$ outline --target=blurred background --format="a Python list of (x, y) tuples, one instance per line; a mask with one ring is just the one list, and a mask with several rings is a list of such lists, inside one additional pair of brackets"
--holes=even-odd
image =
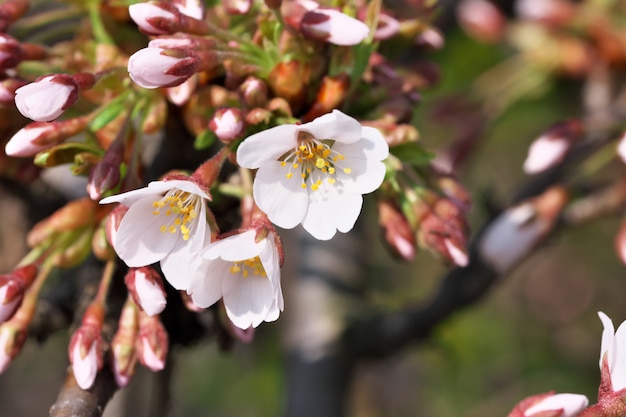
[[(579, 226), (563, 228), (546, 240), (514, 270), (498, 278), (478, 302), (456, 312), (425, 337), (378, 358), (368, 358), (355, 363), (346, 393), (346, 417), (442, 417), (505, 416), (523, 397), (552, 390), (585, 394), (595, 401), (599, 379), (598, 364), (602, 327), (596, 311), (605, 311), (617, 325), (626, 318), (625, 287), (626, 271), (616, 252), (613, 239), (622, 222), (619, 211)], [(552, 124), (568, 118), (588, 116), (585, 96), (590, 70), (563, 71), (543, 68), (521, 57), (519, 45), (511, 41), (512, 28), (503, 23), (500, 29), (489, 28), (495, 21), (479, 23), (479, 31), (496, 30), (495, 38), (485, 38), (467, 23), (478, 6), (459, 12), (459, 2), (444, 3), (436, 24), (446, 42), (438, 47), (411, 48), (399, 57), (429, 68), (438, 68), (434, 85), (423, 91), (420, 104), (415, 108), (413, 124), (419, 130), (420, 140), (428, 149), (444, 152), (459, 141), (463, 133), (473, 130), (470, 149), (454, 170), (474, 199), (469, 218), (474, 237), (498, 210), (509, 206), (519, 191), (533, 179), (521, 170), (530, 144)], [(203, 339), (188, 346), (173, 346), (168, 369), (154, 375), (141, 367), (129, 387), (117, 393), (105, 413), (105, 417), (152, 416), (150, 404), (164, 405), (168, 416), (203, 417), (271, 417), (284, 415), (291, 383), (289, 354), (293, 347), (294, 328), (300, 321), (302, 294), (293, 288), (298, 267), (298, 244), (288, 244), (301, 238), (298, 231), (280, 231), (286, 242), (287, 264), (284, 269), (285, 310), (278, 322), (261, 324), (251, 344), (236, 342), (232, 349), (223, 352), (214, 340)], [(381, 243), (373, 199), (369, 198), (357, 237), (346, 236), (340, 239), (359, 239), (366, 251), (358, 261), (367, 274), (360, 277), (358, 297), (383, 312), (428, 302), (450, 268), (421, 250), (410, 264), (393, 260)], [(58, 332), (42, 344), (29, 339), (23, 352), (0, 378), (0, 415), (8, 417), (44, 416), (57, 395), (67, 366), (68, 332)], [(25, 204), (4, 186), (0, 191), (0, 270), (9, 271), (26, 251), (23, 235), (29, 227)], [(623, 162), (613, 158), (586, 186), (624, 176)], [(518, 22), (512, 2), (496, 4), (507, 22)], [(617, 97), (623, 68), (617, 67), (609, 83)], [(479, 119), (483, 122), (478, 129), (470, 123)], [(579, 28), (575, 39), (586, 37)], [(545, 48), (541, 41), (530, 48)], [(558, 48), (568, 60), (567, 49)], [(300, 337), (317, 337), (315, 332)], [(349, 302), (340, 308), (351, 310)], [(307, 393), (315, 399), (315, 390)]]

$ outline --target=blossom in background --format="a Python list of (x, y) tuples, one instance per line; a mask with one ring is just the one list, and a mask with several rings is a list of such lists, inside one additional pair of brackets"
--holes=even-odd
[(555, 394), (553, 391), (548, 393), (540, 394), (529, 397), (517, 404), (508, 417), (539, 417), (543, 416), (558, 417), (575, 417), (588, 406), (588, 398), (584, 395), (568, 393), (563, 393)]
[(562, 162), (574, 143), (580, 139), (583, 132), (583, 127), (580, 121), (572, 119), (560, 122), (553, 125), (537, 138), (533, 141), (528, 150), (528, 154), (523, 166), (524, 172), (528, 174), (537, 174), (555, 166)]
[(255, 230), (249, 230), (216, 241), (209, 245), (203, 253), (204, 263), (202, 267), (204, 274), (197, 274), (196, 278), (191, 282), (187, 291), (196, 305), (205, 308), (212, 305), (222, 298), (228, 317), (234, 325), (242, 329), (257, 327), (262, 321), (275, 321), (284, 307), (283, 297), (280, 282), (280, 256), (275, 240), (276, 236), (272, 232), (257, 242)]
[(35, 121), (45, 122), (54, 120), (60, 116), (64, 111), (75, 103), (78, 98), (78, 85), (74, 79), (70, 76), (62, 74), (55, 74), (42, 77), (34, 82), (23, 86), (17, 89), (15, 93), (15, 103), (21, 114)]
[(176, 178), (151, 182), (147, 187), (108, 197), (100, 201), (104, 204), (118, 202), (127, 207), (128, 211), (124, 215), (114, 233), (110, 233), (112, 245), (119, 256), (129, 267), (137, 267), (149, 265), (159, 261), (166, 277), (173, 286), (180, 290), (180, 282), (186, 283), (187, 268), (193, 267), (185, 262), (199, 252), (210, 240), (211, 231), (206, 220), (209, 213), (205, 202), (211, 199), (207, 190), (189, 178)]
[(244, 129), (244, 125), (243, 116), (240, 110), (236, 108), (223, 108), (217, 110), (209, 122), (209, 127), (223, 143), (230, 143), (242, 133)]
[(626, 326), (624, 321), (618, 328), (616, 332), (612, 321), (604, 312), (598, 312), (598, 315), (602, 322), (604, 328), (602, 335), (600, 358), (599, 366), (602, 372), (602, 385), (606, 386), (614, 392), (620, 391), (626, 387)]
[(306, 230), (317, 239), (327, 240), (333, 237), (337, 230), (345, 233), (352, 229), (362, 207), (362, 194), (373, 192), (381, 185), (385, 175), (385, 165), (382, 161), (388, 156), (388, 146), (380, 132), (374, 128), (362, 126), (354, 119), (337, 110), (319, 117), (311, 122), (299, 125), (291, 124), (281, 125), (255, 134), (247, 138), (238, 148), (237, 159), (240, 166), (258, 170), (253, 185), (253, 195), (258, 206), (274, 224), (289, 229), (301, 223)]
[(334, 9), (321, 9), (321, 8), (306, 12), (303, 16), (300, 25), (301, 32), (307, 37), (337, 45), (355, 45), (366, 39), (369, 34), (369, 27), (362, 22)]

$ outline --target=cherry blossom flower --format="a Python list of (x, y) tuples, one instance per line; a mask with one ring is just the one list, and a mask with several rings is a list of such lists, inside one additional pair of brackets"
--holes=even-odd
[(205, 308), (212, 305), (222, 298), (228, 317), (234, 325), (242, 329), (256, 327), (263, 321), (275, 321), (284, 307), (283, 297), (280, 282), (280, 257), (274, 234), (270, 231), (266, 237), (256, 242), (256, 230), (249, 230), (214, 242), (208, 246), (202, 255), (205, 259), (202, 269), (205, 273), (196, 275), (187, 291), (196, 305)]
[[(598, 315), (602, 322), (604, 328), (602, 336), (599, 366), (603, 374), (603, 384), (610, 381), (610, 387), (613, 392), (622, 391), (626, 386), (626, 357), (624, 354), (626, 347), (626, 326), (624, 321), (618, 328), (616, 332), (612, 321), (604, 312), (598, 312)], [(608, 370), (609, 381), (604, 381), (605, 377), (605, 372)], [(606, 360), (607, 369), (604, 368)]]
[(337, 45), (355, 45), (363, 41), (369, 34), (369, 27), (362, 22), (334, 9), (323, 9), (319, 8), (305, 13), (300, 23), (300, 30), (307, 37)]
[(206, 220), (209, 213), (205, 202), (211, 199), (206, 189), (188, 177), (175, 177), (161, 181), (152, 181), (147, 187), (108, 197), (100, 201), (104, 204), (118, 202), (128, 208), (115, 232), (110, 234), (113, 246), (119, 256), (130, 267), (146, 266), (160, 261), (164, 273), (169, 282), (178, 289), (187, 282), (188, 268), (193, 268), (187, 261), (192, 253), (199, 253), (210, 240), (211, 231)]
[(362, 126), (354, 119), (337, 110), (301, 125), (288, 124), (275, 127), (250, 136), (238, 147), (237, 160), (241, 167), (258, 169), (253, 186), (253, 196), (259, 208), (267, 214), (271, 222), (283, 228), (292, 228), (301, 223), (306, 230), (317, 239), (327, 240), (333, 237), (337, 230), (344, 233), (352, 229), (361, 210), (363, 200), (362, 195), (373, 192), (381, 185), (385, 174), (385, 165), (382, 161), (388, 156), (388, 146), (380, 132), (375, 128)]
[(42, 122), (51, 121), (57, 118), (69, 107), (75, 103), (78, 98), (78, 84), (74, 81), (72, 77), (62, 74), (56, 74), (43, 77), (34, 82), (21, 87), (16, 90), (15, 102), (17, 107), (21, 114), (33, 120)]

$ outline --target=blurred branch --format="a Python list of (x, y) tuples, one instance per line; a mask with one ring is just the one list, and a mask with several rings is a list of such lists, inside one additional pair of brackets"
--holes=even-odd
[(68, 367), (64, 384), (59, 394), (55, 403), (50, 409), (49, 417), (101, 417), (106, 405), (117, 389), (113, 374), (106, 366), (98, 375), (92, 388), (87, 391), (83, 390), (76, 384), (71, 367)]

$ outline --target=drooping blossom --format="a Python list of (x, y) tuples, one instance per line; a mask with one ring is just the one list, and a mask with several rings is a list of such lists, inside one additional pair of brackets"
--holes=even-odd
[(626, 326), (624, 321), (615, 332), (615, 329), (612, 321), (604, 312), (598, 312), (598, 315), (603, 325), (599, 366), (602, 372), (602, 385), (606, 387), (611, 391), (615, 392), (623, 390), (626, 386)]
[(209, 245), (203, 253), (204, 263), (202, 267), (204, 274), (198, 274), (191, 283), (187, 291), (196, 305), (205, 308), (212, 305), (222, 298), (228, 317), (234, 325), (242, 329), (256, 327), (264, 321), (275, 321), (284, 307), (283, 297), (280, 282), (280, 256), (275, 240), (276, 236), (271, 232), (257, 242), (255, 230), (249, 230), (216, 241)]
[(34, 82), (23, 86), (16, 90), (15, 102), (17, 107), (21, 114), (35, 121), (45, 122), (54, 120), (60, 116), (64, 111), (75, 103), (78, 98), (78, 85), (72, 77), (64, 74), (56, 74), (42, 77)]
[(578, 394), (549, 392), (542, 394), (534, 395), (523, 400), (517, 404), (508, 417), (539, 417), (543, 416), (558, 417), (574, 417), (587, 407), (589, 401), (586, 396)]
[(369, 36), (369, 27), (362, 22), (343, 13), (337, 10), (317, 8), (304, 14), (300, 23), (300, 30), (307, 37), (337, 45), (357, 45)]
[(194, 267), (186, 261), (193, 258), (192, 254), (198, 253), (210, 240), (211, 230), (206, 221), (209, 213), (205, 203), (211, 198), (206, 189), (190, 178), (177, 176), (149, 183), (147, 187), (108, 197), (102, 200), (102, 204), (118, 202), (128, 208), (115, 230), (108, 230), (112, 245), (119, 256), (130, 267), (146, 266), (160, 261), (164, 273), (169, 282), (178, 289), (187, 282), (187, 276)]
[(333, 237), (337, 230), (344, 233), (352, 229), (361, 210), (363, 200), (362, 195), (373, 192), (381, 185), (385, 174), (385, 165), (382, 161), (388, 156), (388, 146), (382, 135), (377, 129), (360, 125), (356, 120), (337, 110), (300, 125), (291, 124), (281, 125), (255, 134), (244, 140), (237, 150), (237, 161), (242, 167), (258, 169), (253, 186), (253, 195), (258, 207), (267, 214), (271, 222), (283, 228), (292, 228), (301, 223), (305, 229), (317, 239), (327, 240)]

